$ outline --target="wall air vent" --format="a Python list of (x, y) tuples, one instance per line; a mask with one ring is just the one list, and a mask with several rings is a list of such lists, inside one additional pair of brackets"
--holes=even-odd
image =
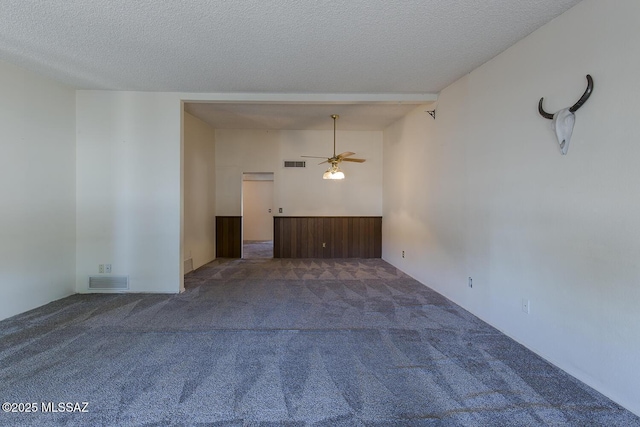
[(89, 276), (89, 290), (129, 290), (128, 276)]
[(306, 166), (306, 161), (286, 161), (285, 159), (284, 163), (284, 167), (287, 168), (305, 168)]

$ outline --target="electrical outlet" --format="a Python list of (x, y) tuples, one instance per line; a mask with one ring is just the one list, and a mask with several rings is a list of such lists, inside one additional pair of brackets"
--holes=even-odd
[(473, 277), (468, 277), (468, 287), (471, 288), (473, 287), (472, 278)]
[(105, 264), (105, 273), (110, 274), (112, 271), (112, 265), (110, 264)]
[(326, 248), (326, 244), (324, 241), (322, 244), (322, 248)]
[(402, 251), (402, 258), (405, 258), (405, 251)]
[(102, 274), (104, 273), (104, 264), (99, 264), (99, 273)]
[(279, 213), (283, 213), (283, 208), (279, 208)]
[(521, 308), (522, 306), (522, 311), (527, 314), (531, 313), (530, 312), (530, 302), (528, 299), (524, 299), (523, 297)]

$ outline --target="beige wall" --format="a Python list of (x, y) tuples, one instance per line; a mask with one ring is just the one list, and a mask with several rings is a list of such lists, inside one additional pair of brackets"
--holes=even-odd
[(278, 208), (283, 208), (283, 216), (312, 215), (382, 215), (382, 132), (373, 131), (361, 132), (349, 131), (337, 132), (337, 151), (355, 151), (358, 157), (368, 159), (364, 164), (346, 163), (341, 164), (347, 178), (340, 182), (323, 180), (322, 175), (328, 165), (318, 165), (316, 159), (308, 159), (307, 168), (283, 168), (283, 160), (305, 160), (299, 156), (306, 155), (327, 156), (333, 153), (333, 131), (261, 130), (225, 130), (217, 129), (216, 135), (216, 215), (241, 215), (242, 176), (243, 172), (274, 172), (274, 215), (279, 215)]
[(0, 201), (0, 320), (74, 293), (75, 250), (75, 91), (7, 63), (0, 61), (0, 151)]
[[(640, 2), (629, 0), (610, 2), (586, 0), (444, 90), (439, 97), (435, 122), (419, 108), (384, 132), (384, 187), (383, 258), (425, 283), (629, 409), (640, 415), (640, 311), (636, 308), (640, 297), (640, 199), (637, 195), (640, 178), (640, 134), (637, 72), (640, 68)], [(577, 112), (576, 125), (568, 155), (562, 157), (548, 121), (537, 114), (537, 101), (544, 95), (547, 109), (553, 111), (572, 105), (585, 90), (587, 73), (592, 74), (596, 84), (590, 100)], [(521, 311), (522, 299), (530, 300), (530, 315)], [(473, 289), (467, 286), (469, 276), (473, 277)]]
[(183, 191), (184, 201), (184, 259), (192, 258), (194, 270), (215, 259), (215, 130), (201, 120), (187, 113), (184, 113), (184, 173), (184, 187)]

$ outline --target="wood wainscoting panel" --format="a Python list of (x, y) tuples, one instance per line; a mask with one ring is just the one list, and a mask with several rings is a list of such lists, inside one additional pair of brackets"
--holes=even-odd
[(216, 216), (216, 258), (241, 258), (242, 242), (242, 236), (241, 232), (242, 216)]
[(279, 216), (274, 218), (274, 258), (381, 258), (381, 250), (382, 234), (381, 229), (382, 217), (285, 217)]

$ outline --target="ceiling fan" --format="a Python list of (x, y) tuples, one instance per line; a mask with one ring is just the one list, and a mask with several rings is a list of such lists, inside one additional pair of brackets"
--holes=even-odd
[(300, 157), (327, 159), (318, 164), (330, 163), (330, 167), (323, 175), (323, 179), (344, 179), (345, 176), (338, 166), (342, 161), (351, 162), (363, 163), (366, 159), (350, 158), (356, 153), (350, 152), (346, 152), (336, 155), (336, 121), (339, 117), (339, 115), (334, 114), (330, 116), (333, 120), (333, 128), (334, 132), (333, 145), (333, 157), (303, 156)]

